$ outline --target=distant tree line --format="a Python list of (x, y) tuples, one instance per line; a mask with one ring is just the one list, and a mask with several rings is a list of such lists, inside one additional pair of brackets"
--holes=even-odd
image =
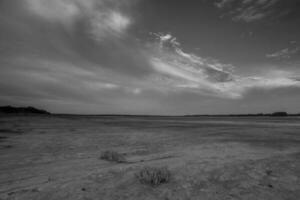
[(32, 107), (19, 107), (7, 106), (3, 106), (1, 107), (0, 108), (0, 113), (7, 114), (50, 114), (50, 112)]
[(236, 117), (241, 117), (246, 116), (244, 117), (250, 116), (248, 117), (254, 116), (252, 117), (263, 116), (277, 117), (294, 116), (300, 116), (300, 113), (296, 114), (290, 114), (286, 112), (280, 111), (281, 112), (265, 113), (249, 114), (232, 114), (216, 115), (184, 115), (187, 116), (193, 117), (200, 116), (227, 116), (231, 117), (229, 116)]

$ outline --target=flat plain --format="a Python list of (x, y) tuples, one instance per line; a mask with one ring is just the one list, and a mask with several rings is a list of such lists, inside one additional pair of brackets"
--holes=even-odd
[[(217, 200), (221, 199), (252, 200), (279, 200), (283, 199), (296, 200), (300, 198), (300, 117), (183, 117), (93, 116), (51, 115), (49, 116), (0, 116), (0, 200), (7, 200), (110, 200), (122, 199), (139, 200), (177, 200), (202, 199)], [(156, 167), (167, 167), (171, 173), (170, 182), (155, 186), (141, 183), (134, 175), (145, 166)], [(111, 162), (99, 159), (102, 151), (111, 150), (122, 153), (128, 162), (120, 163)]]

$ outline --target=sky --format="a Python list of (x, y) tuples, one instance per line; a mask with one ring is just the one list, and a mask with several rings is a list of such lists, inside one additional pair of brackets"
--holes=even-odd
[(134, 114), (157, 115), (214, 114), (261, 113), (284, 111), (300, 114), (300, 0), (188, 0), (184, 1), (162, 0), (0, 0), (0, 105), (33, 106), (57, 113), (86, 114)]

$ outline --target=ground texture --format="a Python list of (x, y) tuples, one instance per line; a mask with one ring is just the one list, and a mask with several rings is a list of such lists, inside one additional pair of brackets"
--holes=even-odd
[[(238, 117), (234, 118), (224, 117), (137, 117), (57, 116), (0, 116), (0, 200), (112, 200), (143, 200), (180, 200), (201, 199), (216, 200), (220, 199), (231, 200), (279, 200), (283, 199), (296, 200), (300, 199), (300, 118), (286, 117), (282, 118), (272, 117)], [(155, 187), (140, 183), (135, 174), (145, 166), (156, 167), (167, 166), (171, 172), (171, 178), (169, 182)], [(124, 155), (126, 162), (118, 163), (101, 160), (99, 155), (106, 150), (113, 150)]]

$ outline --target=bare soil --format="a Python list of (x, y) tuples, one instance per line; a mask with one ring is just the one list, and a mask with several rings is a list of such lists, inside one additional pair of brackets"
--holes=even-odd
[[(144, 199), (151, 200), (180, 200), (201, 199), (216, 200), (220, 199), (229, 200), (280, 200), (284, 199), (295, 200), (300, 199), (300, 118), (293, 117), (156, 117), (63, 116), (0, 116), (0, 200), (112, 200), (121, 199), (140, 200)], [(134, 175), (145, 166), (156, 167), (167, 166), (171, 173), (170, 181), (155, 187), (141, 183)], [(126, 162), (118, 163), (100, 159), (101, 152), (111, 150), (121, 153), (126, 158)]]

